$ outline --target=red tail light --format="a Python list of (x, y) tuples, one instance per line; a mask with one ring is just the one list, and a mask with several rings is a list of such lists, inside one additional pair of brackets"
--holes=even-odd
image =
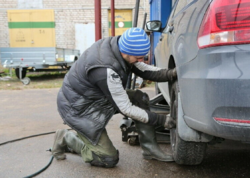
[(250, 0), (214, 0), (210, 5), (203, 19), (198, 36), (198, 44), (199, 48), (204, 48), (208, 47), (225, 45), (250, 43)]

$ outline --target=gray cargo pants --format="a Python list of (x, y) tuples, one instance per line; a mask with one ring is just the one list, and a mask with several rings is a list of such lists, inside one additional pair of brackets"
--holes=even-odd
[[(98, 145), (93, 145), (87, 138), (82, 135), (78, 133), (78, 136), (84, 143), (85, 144), (81, 151), (81, 155), (83, 159), (86, 163), (90, 163), (91, 165), (105, 167), (113, 167), (118, 163), (119, 159), (119, 153), (116, 148), (115, 148), (108, 135), (106, 129), (104, 129), (103, 133), (102, 133), (98, 143), (96, 144)], [(132, 104), (138, 106), (142, 108), (149, 108), (149, 98), (147, 94), (139, 90), (127, 90), (127, 93)]]

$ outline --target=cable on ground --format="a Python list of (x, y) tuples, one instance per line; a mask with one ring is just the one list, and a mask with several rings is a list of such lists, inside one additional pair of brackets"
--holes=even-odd
[[(29, 136), (16, 139), (8, 141), (1, 143), (0, 142), (0, 146), (10, 143), (22, 140), (29, 138), (40, 136), (51, 134), (56, 132), (54, 131), (52, 132), (50, 132), (38, 134)], [(54, 156), (52, 155), (50, 160), (49, 162), (45, 167), (38, 171), (28, 176), (24, 177), (25, 178), (31, 178), (39, 174), (45, 170), (49, 167), (53, 160)], [(51, 147), (49, 150), (45, 150), (47, 151), (51, 151)], [(69, 129), (67, 130), (71, 130), (73, 129)]]

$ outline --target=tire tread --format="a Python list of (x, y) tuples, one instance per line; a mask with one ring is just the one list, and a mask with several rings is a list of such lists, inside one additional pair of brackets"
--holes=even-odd
[[(188, 142), (181, 139), (178, 133), (178, 131), (177, 127), (173, 129), (171, 129), (171, 137), (175, 138), (174, 141), (171, 138), (171, 142), (173, 153), (174, 159), (177, 164), (186, 165), (196, 165), (200, 164), (203, 160), (205, 156), (207, 145), (207, 143), (199, 142)], [(178, 110), (178, 96), (179, 88), (178, 83), (176, 80), (175, 82), (172, 86), (171, 91), (171, 116), (175, 119), (177, 120), (177, 125), (178, 123), (178, 111), (175, 110)], [(174, 136), (172, 135), (175, 134)]]

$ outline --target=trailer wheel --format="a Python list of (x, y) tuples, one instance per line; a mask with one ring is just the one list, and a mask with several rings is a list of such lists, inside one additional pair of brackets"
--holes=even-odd
[[(26, 77), (27, 69), (28, 68), (22, 68), (22, 79)], [(16, 77), (20, 79), (19, 72), (19, 68), (16, 68), (15, 71)]]
[[(177, 127), (170, 130), (170, 140), (174, 159), (177, 164), (186, 165), (197, 165), (201, 163), (202, 162), (205, 155), (207, 144), (202, 142), (188, 142), (181, 139), (178, 132), (178, 128)], [(171, 110), (170, 115), (175, 119), (177, 124), (178, 124), (178, 92), (179, 90), (178, 83), (177, 81), (172, 85), (171, 92)]]
[(30, 78), (26, 77), (22, 79), (21, 80), (24, 85), (28, 85), (30, 82)]

